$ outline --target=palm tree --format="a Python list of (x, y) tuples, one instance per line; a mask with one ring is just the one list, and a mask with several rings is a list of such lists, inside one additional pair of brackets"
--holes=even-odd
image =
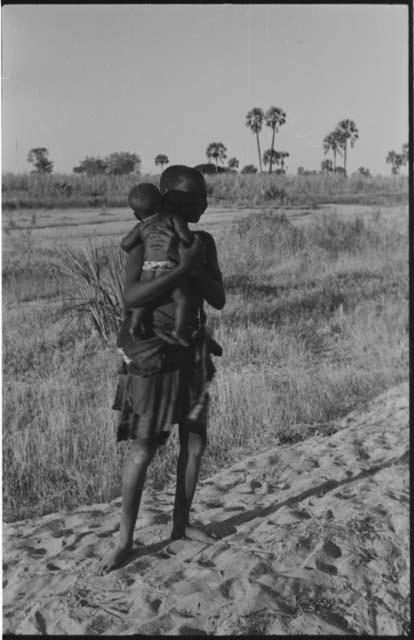
[(263, 110), (260, 108), (252, 108), (248, 113), (246, 117), (246, 124), (256, 136), (257, 142), (258, 153), (259, 163), (260, 172), (262, 172), (262, 163), (260, 145), (259, 134), (263, 126), (264, 114)]
[(390, 151), (387, 156), (386, 161), (387, 164), (391, 164), (391, 169), (392, 175), (398, 175), (400, 167), (403, 165), (403, 155), (399, 154), (394, 151)]
[(228, 160), (228, 168), (231, 170), (237, 170), (239, 166), (239, 162), (237, 158), (233, 157)]
[(222, 162), (226, 159), (226, 155), (227, 149), (223, 143), (219, 142), (214, 142), (209, 144), (207, 148), (206, 153), (208, 159), (214, 158), (216, 163), (216, 174), (218, 171), (218, 161)]
[(335, 130), (338, 133), (340, 146), (343, 148), (344, 154), (344, 170), (346, 175), (347, 148), (347, 144), (348, 140), (352, 149), (359, 137), (359, 132), (356, 126), (355, 122), (349, 119), (344, 119), (339, 122)]
[(340, 137), (337, 131), (333, 131), (325, 136), (323, 143), (323, 147), (325, 155), (332, 150), (334, 159), (333, 170), (336, 171), (336, 156), (338, 152), (341, 156), (342, 154), (340, 142)]
[(358, 174), (364, 177), (372, 177), (369, 169), (362, 166), (358, 168)]
[(281, 125), (283, 125), (286, 121), (286, 112), (282, 109), (277, 107), (271, 106), (268, 110), (265, 115), (266, 125), (272, 128), (272, 137), (270, 158), (269, 169), (269, 175), (272, 171), (273, 154), (275, 135)]
[(332, 172), (333, 170), (333, 164), (331, 159), (324, 159), (321, 163), (321, 171), (324, 173)]
[(402, 156), (403, 162), (401, 163), (405, 166), (408, 163), (409, 159), (409, 145), (408, 143), (404, 143), (402, 146)]
[(285, 172), (285, 158), (289, 157), (290, 154), (288, 152), (284, 151), (279, 151), (281, 152), (276, 152), (277, 158), (277, 163), (281, 165), (281, 169), (284, 174)]
[(272, 165), (272, 163), (278, 164), (279, 161), (278, 154), (274, 149), (268, 149), (264, 152), (263, 157), (263, 162), (266, 167), (268, 164)]
[(156, 166), (161, 165), (161, 171), (163, 171), (163, 167), (164, 165), (169, 163), (169, 159), (168, 159), (167, 155), (163, 154), (158, 154), (155, 158), (155, 164)]

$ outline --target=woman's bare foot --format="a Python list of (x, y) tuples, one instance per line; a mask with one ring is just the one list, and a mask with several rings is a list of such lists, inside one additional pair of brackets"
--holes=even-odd
[(203, 542), (208, 544), (212, 544), (217, 541), (217, 538), (206, 532), (206, 530), (199, 526), (187, 525), (185, 528), (185, 532), (181, 534), (173, 530), (171, 537), (173, 539), (187, 539), (195, 541)]
[(216, 537), (206, 532), (206, 530), (199, 526), (187, 525), (185, 531), (185, 535), (188, 539), (196, 541), (203, 542), (210, 544), (212, 544), (217, 541)]
[(108, 573), (113, 570), (119, 568), (132, 552), (132, 545), (128, 544), (130, 545), (124, 546), (117, 546), (110, 552), (107, 555), (102, 561), (98, 572), (102, 575)]

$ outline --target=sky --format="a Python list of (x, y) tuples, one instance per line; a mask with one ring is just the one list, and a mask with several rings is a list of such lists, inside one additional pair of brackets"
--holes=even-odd
[[(228, 158), (237, 157), (241, 166), (258, 163), (256, 138), (245, 125), (246, 114), (251, 108), (276, 106), (285, 110), (288, 118), (276, 137), (276, 149), (288, 151), (287, 171), (294, 174), (300, 165), (309, 170), (319, 169), (323, 156), (322, 139), (343, 118), (353, 119), (359, 129), (359, 139), (348, 155), (348, 173), (367, 166), (373, 174), (390, 174), (385, 158), (389, 150), (401, 151), (402, 144), (408, 141), (408, 8), (404, 5), (217, 4), (193, 5), (167, 4), (106, 5), (97, 3), (78, 5), (7, 5), (2, 7), (2, 171), (24, 172), (32, 170), (26, 156), (32, 147), (47, 147), (56, 172), (68, 173), (86, 156), (105, 156), (114, 151), (131, 151), (141, 156), (143, 172), (156, 172), (154, 157), (163, 152), (172, 163), (192, 165), (207, 161), (205, 152), (209, 142), (224, 142)], [(271, 129), (265, 126), (260, 134), (262, 151), (270, 147)]]

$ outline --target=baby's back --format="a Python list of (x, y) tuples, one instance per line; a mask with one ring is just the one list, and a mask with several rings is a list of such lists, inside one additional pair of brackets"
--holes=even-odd
[(144, 261), (162, 261), (171, 260), (175, 262), (179, 260), (177, 250), (179, 239), (174, 228), (173, 222), (170, 216), (166, 214), (157, 214), (143, 221), (141, 229), (141, 235), (144, 246)]

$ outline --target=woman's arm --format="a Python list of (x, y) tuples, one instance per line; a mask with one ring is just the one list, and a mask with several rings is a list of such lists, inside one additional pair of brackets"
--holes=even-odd
[(223, 308), (226, 301), (222, 275), (219, 267), (216, 247), (214, 239), (209, 233), (203, 231), (194, 233), (197, 239), (202, 237), (206, 251), (206, 266), (197, 265), (189, 274), (197, 291), (210, 305), (219, 310)]
[(141, 244), (131, 250), (128, 257), (124, 290), (123, 295), (126, 309), (139, 306), (143, 306), (155, 300), (159, 297), (173, 290), (183, 276), (187, 276), (197, 265), (201, 258), (201, 240), (197, 237), (190, 248), (180, 247), (180, 264), (175, 268), (152, 280), (144, 282), (139, 282), (143, 259), (143, 245)]
[(171, 215), (171, 219), (175, 232), (183, 243), (188, 246), (192, 245), (193, 239), (193, 235), (191, 231), (186, 226), (181, 216), (175, 214)]

